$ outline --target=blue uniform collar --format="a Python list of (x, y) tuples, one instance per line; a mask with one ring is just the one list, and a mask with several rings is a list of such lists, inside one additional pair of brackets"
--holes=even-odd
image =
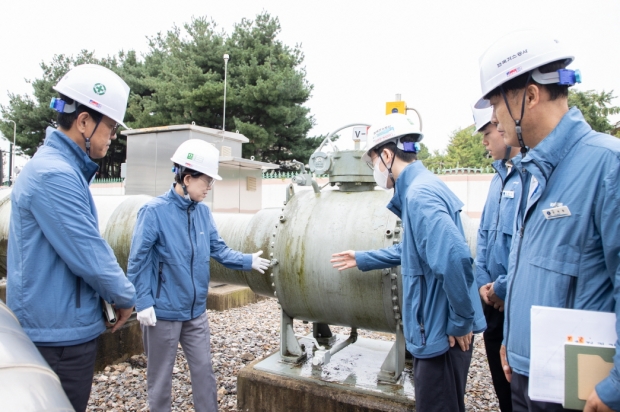
[(402, 206), (405, 201), (405, 198), (408, 186), (415, 176), (423, 170), (426, 170), (422, 163), (416, 160), (405, 167), (397, 178), (393, 197), (387, 207), (391, 211), (400, 218), (402, 213)]
[(166, 196), (173, 203), (180, 208), (185, 210), (191, 207), (193, 209), (196, 205), (198, 203), (191, 200), (188, 200), (181, 196), (175, 191), (175, 187), (176, 183), (172, 183), (171, 187)]
[(571, 151), (575, 144), (592, 130), (585, 120), (581, 112), (575, 106), (564, 115), (559, 123), (553, 131), (534, 148), (530, 150), (524, 158), (515, 158), (514, 161), (516, 166), (522, 165), (524, 167), (537, 167), (545, 179), (548, 180), (556, 167), (567, 154)]
[(46, 137), (43, 145), (51, 147), (59, 151), (71, 160), (71, 164), (73, 164), (80, 170), (86, 181), (90, 183), (99, 167), (96, 163), (92, 161), (86, 153), (72, 140), (66, 135), (60, 131), (49, 126), (46, 130)]
[(506, 179), (507, 173), (506, 160), (502, 159), (498, 160), (497, 160), (492, 163), (492, 167), (496, 170), (500, 177), (501, 177), (502, 181)]

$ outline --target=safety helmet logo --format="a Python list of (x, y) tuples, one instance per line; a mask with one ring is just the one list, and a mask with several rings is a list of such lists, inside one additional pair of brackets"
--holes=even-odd
[(510, 77), (522, 71), (522, 67), (520, 66), (516, 68), (514, 68), (506, 72), (506, 77)]
[(105, 85), (104, 85), (100, 83), (96, 83), (93, 87), (93, 91), (98, 95), (103, 95), (105, 94), (107, 89), (106, 89)]
[(188, 159), (192, 160), (194, 156), (194, 154), (192, 153), (188, 153), (187, 158)]

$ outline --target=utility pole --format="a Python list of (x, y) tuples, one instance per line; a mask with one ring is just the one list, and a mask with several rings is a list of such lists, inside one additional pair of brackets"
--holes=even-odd
[(225, 122), (226, 102), (226, 95), (227, 75), (227, 64), (229, 59), (229, 55), (228, 54), (224, 54), (223, 59), (224, 57), (225, 65), (225, 69), (224, 90), (224, 95), (223, 116), (223, 123), (222, 130), (224, 133), (225, 129)]
[(9, 168), (9, 186), (12, 186), (14, 180), (13, 175), (14, 157), (16, 138), (16, 122), (12, 120), (8, 120), (8, 121), (13, 123), (14, 125), (13, 144), (10, 143), (10, 147)]

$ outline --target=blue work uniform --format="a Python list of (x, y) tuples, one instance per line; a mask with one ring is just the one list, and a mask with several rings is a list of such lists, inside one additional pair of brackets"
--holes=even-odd
[(521, 181), (519, 175), (513, 166), (509, 172), (505, 160), (497, 160), (492, 165), (497, 172), (491, 182), (487, 198), (480, 221), (477, 239), (475, 264), (476, 270), (476, 280), (478, 289), (489, 283), (493, 283), (494, 291), (500, 299), (505, 300), (506, 292), (506, 275), (508, 268), (510, 249), (515, 221), (515, 215), (521, 192)]
[[(563, 117), (554, 130), (522, 159), (514, 159), (523, 177), (523, 189), (517, 217), (517, 232), (514, 238), (510, 257), (506, 305), (505, 340), (510, 365), (516, 373), (529, 377), (530, 365), (530, 310), (533, 305), (617, 313), (616, 332), (620, 335), (620, 139), (593, 131), (577, 108), (572, 108)], [(597, 394), (606, 405), (615, 410), (620, 410), (620, 345), (617, 341), (613, 368), (608, 377), (596, 386)], [(571, 213), (549, 220), (550, 209), (565, 206)], [(538, 186), (530, 192), (529, 187), (532, 175), (538, 182)]]
[[(477, 247), (475, 263), (476, 279), (478, 289), (489, 283), (493, 283), (494, 292), (501, 300), (505, 300), (506, 290), (506, 276), (513, 233), (516, 209), (520, 198), (521, 188), (520, 176), (514, 167), (508, 168), (505, 160), (498, 160), (493, 163), (496, 173), (491, 182), (487, 198), (481, 218), (477, 239)], [(504, 313), (492, 305), (482, 304), (487, 324), (487, 328), (483, 335), (488, 362), (494, 387), (502, 412), (512, 412), (511, 388), (510, 383), (506, 380), (500, 357), (500, 350), (503, 339)]]
[(403, 292), (403, 323), (407, 349), (415, 358), (431, 358), (445, 353), (449, 348), (448, 335), (463, 336), (471, 332), (478, 333), (484, 331), (486, 325), (473, 272), (471, 255), (465, 239), (459, 214), (463, 204), (440, 179), (426, 169), (421, 162), (417, 161), (406, 166), (397, 179), (395, 193), (387, 208), (402, 219), (404, 232), (402, 245), (375, 251), (356, 252), (356, 261), (359, 269), (363, 271), (401, 265)]
[(199, 203), (188, 200), (176, 193), (173, 186), (167, 193), (151, 200), (140, 209), (134, 231), (128, 265), (128, 277), (135, 286), (137, 293), (136, 309), (139, 311), (154, 306), (157, 318), (172, 321), (185, 321), (193, 319), (202, 314), (206, 309), (207, 296), (210, 277), (210, 258), (214, 259), (226, 267), (235, 270), (251, 270), (252, 256), (230, 249), (219, 235), (210, 210), (204, 203)]
[(136, 297), (134, 288), (122, 271), (112, 250), (100, 234), (96, 208), (89, 187), (98, 167), (79, 146), (63, 133), (50, 128), (43, 145), (24, 167), (12, 190), (8, 250), (7, 304), (18, 318), (26, 333), (37, 346), (73, 346), (93, 340), (105, 330), (100, 296), (120, 308), (133, 308)]

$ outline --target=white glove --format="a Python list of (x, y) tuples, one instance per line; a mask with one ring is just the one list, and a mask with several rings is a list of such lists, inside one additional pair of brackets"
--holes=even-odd
[(262, 258), (260, 258), (260, 254), (261, 256), (263, 252), (262, 250), (261, 250), (253, 254), (252, 255), (252, 269), (256, 270), (262, 274), (264, 274), (264, 271), (268, 269), (270, 265), (270, 261), (266, 259)]
[(144, 326), (155, 326), (157, 320), (155, 312), (153, 306), (148, 308), (141, 311), (137, 312), (137, 319), (143, 327)]

